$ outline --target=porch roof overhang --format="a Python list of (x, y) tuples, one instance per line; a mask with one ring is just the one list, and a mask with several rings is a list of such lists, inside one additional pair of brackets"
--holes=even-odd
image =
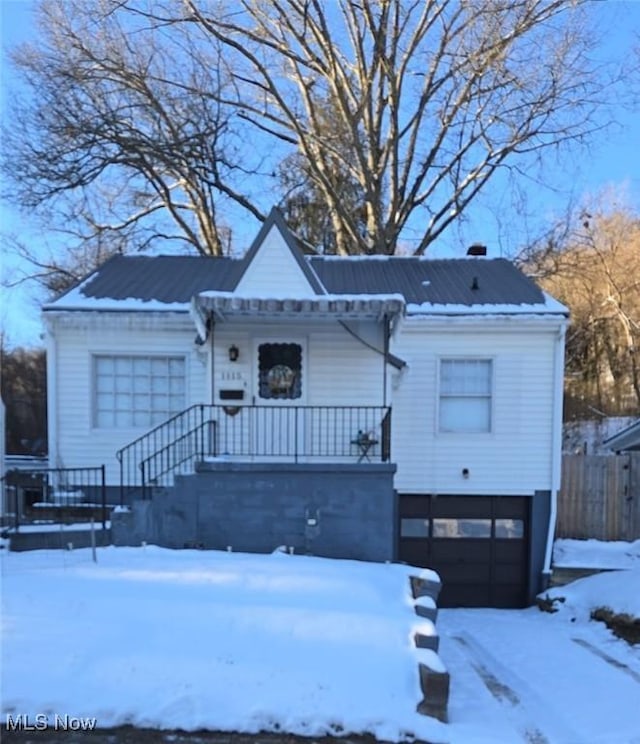
[(193, 299), (192, 308), (200, 317), (212, 315), (216, 321), (224, 321), (233, 318), (267, 318), (287, 320), (304, 319), (311, 319), (315, 321), (366, 320), (382, 322), (386, 317), (392, 328), (404, 314), (406, 304), (402, 294), (377, 294), (373, 295), (355, 294), (328, 294), (300, 297), (254, 296), (240, 296), (234, 293), (209, 291), (196, 295)]

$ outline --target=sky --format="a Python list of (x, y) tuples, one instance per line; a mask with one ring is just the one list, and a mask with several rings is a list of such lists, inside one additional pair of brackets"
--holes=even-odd
[[(584, 202), (603, 192), (614, 194), (634, 210), (640, 211), (640, 100), (634, 105), (627, 96), (614, 108), (614, 124), (593, 138), (588, 149), (572, 152), (573, 157), (555, 161), (553, 152), (547, 152), (543, 183), (532, 179), (526, 185), (528, 220), (513, 214), (508, 185), (491, 184), (462, 222), (447, 231), (429, 251), (431, 257), (463, 256), (466, 247), (473, 242), (488, 244), (489, 256), (510, 256), (566, 211), (568, 205)], [(0, 328), (9, 346), (43, 344), (39, 308), (42, 298), (33, 286), (22, 285), (11, 289), (3, 288), (0, 304)], [(628, 57), (632, 43), (640, 44), (640, 0), (606, 0), (595, 8), (603, 40), (600, 52), (604, 59)], [(35, 0), (0, 0), (0, 36), (2, 45), (0, 64), (0, 106), (3, 111), (11, 87), (15, 82), (7, 57), (8, 50), (17, 43), (35, 38), (32, 9)], [(14, 282), (24, 274), (25, 265), (16, 259), (2, 236), (10, 232), (40, 243), (48, 237), (34, 230), (27, 215), (21, 213), (9, 202), (0, 198), (0, 282)], [(248, 245), (260, 226), (256, 224), (244, 239)]]

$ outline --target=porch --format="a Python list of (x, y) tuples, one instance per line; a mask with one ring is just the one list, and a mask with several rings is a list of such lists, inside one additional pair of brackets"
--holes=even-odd
[(150, 499), (153, 488), (172, 486), (177, 475), (187, 475), (194, 472), (196, 463), (225, 462), (264, 464), (299, 464), (364, 465), (389, 462), (391, 455), (391, 409), (387, 406), (340, 406), (196, 404), (165, 421), (117, 452), (120, 471), (120, 503), (126, 505), (137, 499)]

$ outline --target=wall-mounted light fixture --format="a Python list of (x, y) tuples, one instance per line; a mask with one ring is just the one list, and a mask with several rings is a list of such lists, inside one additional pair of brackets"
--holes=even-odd
[(229, 361), (234, 362), (238, 361), (239, 355), (239, 351), (238, 347), (234, 344), (228, 348)]
[(470, 472), (468, 468), (463, 468), (462, 470), (462, 474), (463, 478), (468, 479), (470, 475)]

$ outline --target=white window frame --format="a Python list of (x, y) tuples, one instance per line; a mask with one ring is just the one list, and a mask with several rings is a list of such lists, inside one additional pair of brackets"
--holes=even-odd
[[(494, 429), (495, 376), (495, 358), (487, 356), (460, 356), (446, 355), (438, 358), (438, 390), (436, 427), (439, 434), (450, 435), (464, 434), (485, 435), (493, 433)], [(484, 362), (489, 365), (489, 393), (443, 393), (442, 376), (443, 363), (448, 362), (471, 363)], [(444, 398), (456, 399), (460, 400), (466, 398), (471, 400), (488, 399), (488, 428), (442, 428), (442, 404)]]
[[(94, 429), (105, 430), (120, 428), (148, 430), (185, 409), (187, 405), (188, 362), (185, 354), (136, 354), (117, 352), (94, 352), (92, 356), (92, 425)], [(100, 390), (98, 377), (100, 360), (112, 360), (115, 366), (118, 360), (131, 364), (132, 373), (126, 379), (131, 380), (130, 389), (122, 393), (131, 397), (131, 407), (119, 410), (114, 396), (118, 393), (116, 380), (119, 376), (115, 370), (113, 374), (113, 390)], [(155, 379), (164, 378), (169, 381), (167, 390), (157, 394), (167, 397), (167, 407), (157, 408), (153, 406), (153, 362), (166, 362), (168, 375), (157, 375)], [(144, 390), (140, 389), (140, 396), (146, 396), (149, 402), (147, 407), (136, 408), (134, 396), (135, 392), (133, 365), (138, 359), (149, 363), (149, 374), (141, 378), (150, 381)], [(171, 376), (168, 364), (173, 361), (182, 362), (182, 377), (174, 376), (174, 379), (182, 379), (180, 393), (171, 392)], [(99, 401), (99, 395), (109, 395), (114, 398), (110, 408), (101, 409), (110, 416), (110, 421), (101, 420)], [(172, 406), (172, 398), (177, 398), (179, 394), (180, 400)], [(126, 375), (120, 375), (121, 380)]]

